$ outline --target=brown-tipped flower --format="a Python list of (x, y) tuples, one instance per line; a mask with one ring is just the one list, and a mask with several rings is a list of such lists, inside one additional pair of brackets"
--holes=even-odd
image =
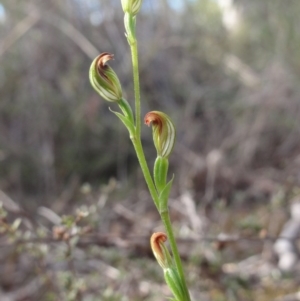
[(134, 16), (138, 13), (140, 9), (142, 4), (142, 0), (121, 0), (122, 4), (122, 6), (124, 13), (128, 13)]
[(106, 52), (104, 52), (95, 58), (91, 65), (89, 73), (90, 82), (94, 89), (106, 100), (112, 102), (119, 102), (122, 98), (122, 90), (121, 85), (118, 78), (116, 74), (112, 68), (105, 63), (113, 58), (114, 55)]
[(164, 270), (167, 269), (171, 268), (173, 264), (171, 256), (167, 248), (164, 244), (164, 243), (167, 239), (167, 235), (162, 232), (157, 232), (153, 234), (152, 235), (150, 241), (151, 247), (154, 255), (156, 259), (159, 264)]
[(175, 139), (176, 133), (174, 125), (169, 116), (162, 112), (158, 111), (151, 111), (145, 115), (144, 121), (147, 126), (152, 125), (153, 129), (153, 138), (155, 147), (157, 151), (157, 155), (166, 158), (168, 158), (172, 150), (175, 143)]

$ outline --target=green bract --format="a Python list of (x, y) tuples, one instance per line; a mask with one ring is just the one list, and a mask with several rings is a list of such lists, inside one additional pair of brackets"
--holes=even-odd
[(166, 282), (171, 290), (174, 296), (176, 301), (188, 301), (189, 299), (189, 297), (188, 292), (187, 292), (182, 284), (182, 280), (181, 280), (177, 270), (175, 269), (177, 268), (171, 267), (173, 268), (164, 269), (164, 275)]
[(167, 158), (165, 158), (158, 156), (155, 161), (154, 165), (153, 176), (155, 183), (157, 189), (159, 193), (165, 188), (168, 170), (169, 163)]
[(110, 53), (105, 52), (96, 57), (92, 63), (89, 72), (89, 76), (90, 82), (93, 87), (100, 95), (102, 97), (106, 100), (112, 102), (119, 102), (122, 98), (122, 90), (121, 85), (117, 76), (113, 69), (105, 63), (113, 58), (113, 54), (108, 54)]
[(157, 155), (164, 158), (168, 158), (174, 146), (176, 133), (174, 125), (169, 116), (162, 112), (158, 111), (153, 111), (146, 114), (144, 120), (149, 127), (152, 123), (154, 144), (157, 151)]

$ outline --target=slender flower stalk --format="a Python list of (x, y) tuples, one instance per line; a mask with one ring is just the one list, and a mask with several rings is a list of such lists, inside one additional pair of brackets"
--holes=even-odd
[(140, 138), (136, 136), (135, 136), (131, 138), (134, 148), (136, 152), (141, 169), (150, 193), (158, 211), (160, 210), (159, 201), (159, 197), (155, 186), (152, 179), (144, 153)]
[(145, 159), (142, 147), (141, 148), (140, 131), (140, 121), (141, 117), (140, 100), (139, 70), (138, 65), (138, 57), (137, 42), (135, 36), (134, 43), (130, 43), (129, 38), (128, 41), (130, 46), (132, 58), (133, 74), (134, 83), (135, 99), (136, 121), (136, 135), (132, 141), (134, 146), (147, 184), (150, 192), (155, 204), (159, 211), (160, 215), (165, 227), (169, 240), (175, 263), (178, 273), (186, 292), (186, 299), (182, 301), (190, 301), (190, 297), (188, 292), (185, 278), (181, 260), (177, 246), (168, 210), (167, 205), (162, 208), (161, 209), (159, 196), (154, 184), (151, 176), (149, 170), (148, 165)]
[[(89, 75), (91, 84), (101, 97), (108, 101), (117, 103), (122, 113), (110, 110), (121, 120), (128, 130), (132, 142), (146, 182), (153, 200), (159, 213), (167, 234), (161, 232), (153, 234), (151, 238), (151, 246), (157, 260), (164, 272), (165, 280), (173, 293), (176, 301), (191, 301), (187, 287), (183, 269), (174, 234), (169, 214), (168, 206), (169, 196), (173, 181), (173, 177), (169, 182), (167, 179), (169, 163), (168, 159), (173, 149), (176, 133), (174, 125), (169, 116), (162, 112), (156, 111), (149, 112), (145, 117), (145, 122), (148, 126), (152, 125), (153, 133), (153, 139), (157, 152), (157, 157), (155, 161), (153, 172), (153, 177), (151, 176), (141, 141), (141, 103), (139, 77), (138, 48), (136, 36), (136, 17), (142, 5), (142, 0), (121, 0), (124, 13), (124, 24), (127, 38), (131, 52), (135, 101), (135, 117), (133, 115), (130, 103), (126, 101), (123, 95), (120, 82), (115, 72), (107, 63), (109, 60), (113, 59), (113, 55), (109, 53), (105, 52), (96, 57), (91, 66)], [(172, 257), (167, 248), (163, 243), (168, 239), (172, 253)]]
[(140, 89), (139, 78), (139, 74), (138, 53), (137, 42), (135, 39), (135, 43), (132, 44), (134, 45), (130, 45), (132, 57), (133, 75), (134, 86), (135, 100), (135, 108), (136, 128), (136, 136), (140, 138), (141, 132), (141, 116), (140, 95)]

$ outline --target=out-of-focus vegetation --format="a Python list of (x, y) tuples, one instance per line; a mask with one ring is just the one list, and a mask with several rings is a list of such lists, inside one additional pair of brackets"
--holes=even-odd
[[(116, 54), (112, 64), (120, 79), (128, 101), (133, 100), (130, 54), (124, 33), (120, 0), (0, 0), (0, 187), (1, 191), (0, 238), (0, 300), (10, 301), (27, 300), (160, 300), (163, 293), (168, 294), (148, 246), (148, 238), (159, 226), (154, 208), (147, 194), (126, 132), (104, 102), (92, 89), (88, 81), (88, 69), (93, 58), (101, 52), (107, 51)], [(273, 250), (273, 245), (289, 217), (289, 205), (299, 202), (300, 186), (300, 30), (300, 5), (299, 1), (261, 0), (250, 1), (182, 0), (179, 7), (171, 1), (144, 0), (144, 7), (138, 18), (138, 31), (143, 113), (155, 109), (164, 111), (174, 119), (178, 135), (171, 163), (177, 185), (171, 207), (185, 261), (189, 284), (195, 300), (219, 301), (224, 300), (295, 301), (300, 272), (298, 256), (292, 269), (281, 270), (279, 255)], [(148, 157), (154, 156), (151, 132), (145, 128), (143, 139)]]

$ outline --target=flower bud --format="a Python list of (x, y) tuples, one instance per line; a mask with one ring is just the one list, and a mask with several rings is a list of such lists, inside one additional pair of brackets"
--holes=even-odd
[(170, 254), (167, 248), (164, 244), (164, 243), (167, 239), (167, 235), (162, 232), (157, 232), (153, 234), (152, 235), (150, 240), (151, 248), (156, 259), (159, 264), (164, 270), (167, 269), (171, 268), (173, 265), (172, 259)]
[(128, 13), (134, 16), (138, 13), (140, 9), (142, 4), (142, 0), (121, 0), (122, 4), (122, 6), (124, 13)]
[(121, 85), (117, 76), (113, 69), (105, 63), (113, 58), (113, 54), (105, 52), (95, 58), (91, 65), (89, 73), (90, 82), (93, 87), (100, 95), (102, 97), (106, 100), (112, 102), (119, 102), (122, 98), (122, 90)]
[(167, 240), (167, 236), (161, 232), (156, 233), (152, 234), (150, 242), (151, 242), (151, 247), (155, 257), (157, 261), (163, 270), (165, 279), (167, 284), (172, 292), (174, 296), (176, 301), (185, 301), (190, 300), (187, 292), (184, 288), (184, 286), (176, 268), (173, 262), (170, 254), (167, 248), (163, 243)]
[(146, 114), (144, 120), (145, 124), (149, 126), (152, 124), (153, 130), (153, 138), (155, 147), (157, 151), (157, 155), (166, 158), (168, 158), (174, 146), (176, 133), (174, 125), (170, 118), (166, 114), (162, 112), (157, 111), (153, 111)]

